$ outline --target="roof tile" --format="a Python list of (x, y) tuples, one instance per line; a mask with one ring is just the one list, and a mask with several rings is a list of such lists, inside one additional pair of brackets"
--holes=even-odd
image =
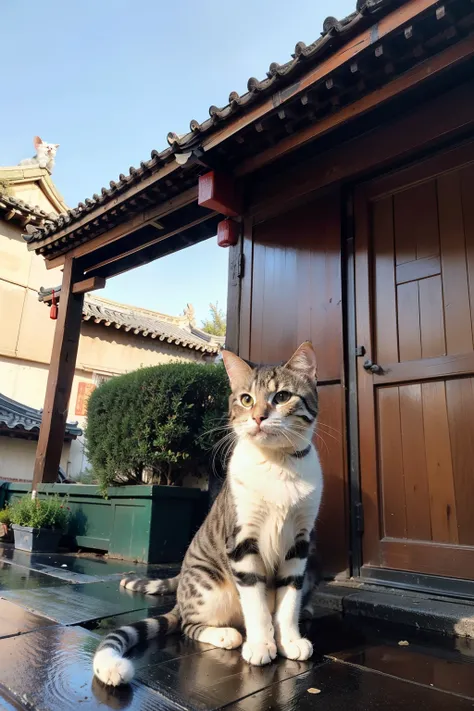
[[(279, 88), (279, 84), (291, 79), (310, 62), (316, 63), (330, 54), (335, 53), (344, 41), (365, 22), (366, 17), (380, 11), (405, 4), (408, 0), (357, 0), (356, 11), (339, 21), (333, 17), (329, 17), (324, 21), (321, 36), (309, 45), (299, 41), (290, 60), (284, 64), (272, 63), (266, 77), (262, 80), (252, 77), (248, 80), (246, 93), (240, 96), (236, 91), (230, 93), (228, 104), (220, 108), (212, 104), (209, 110), (210, 117), (202, 122), (191, 120), (189, 132), (181, 136), (171, 131), (167, 137), (169, 147), (160, 152), (155, 150), (151, 151), (151, 160), (141, 163), (139, 168), (131, 167), (128, 176), (120, 174), (118, 182), (110, 181), (110, 190), (103, 188), (100, 195), (95, 194), (92, 199), (87, 199), (79, 204), (71, 217), (71, 221), (76, 221), (95, 208), (109, 200), (112, 192), (122, 192), (132, 185), (139, 183), (144, 175), (159, 169), (162, 165), (175, 159), (175, 155), (189, 150), (198, 145), (196, 141), (212, 131), (216, 126), (228, 121), (237, 113), (245, 110), (260, 98), (262, 94), (273, 92)], [(30, 242), (39, 241), (59, 230), (65, 224), (59, 219), (54, 223), (50, 223), (25, 239)]]

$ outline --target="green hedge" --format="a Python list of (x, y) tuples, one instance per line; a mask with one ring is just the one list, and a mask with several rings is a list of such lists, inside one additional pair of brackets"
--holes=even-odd
[(88, 403), (87, 443), (89, 460), (102, 488), (119, 484), (142, 483), (144, 470), (153, 474), (153, 484), (180, 484), (186, 473), (196, 474), (210, 469), (213, 447), (227, 432), (221, 428), (226, 424), (229, 390), (226, 373), (222, 364), (171, 363), (139, 370), (107, 381), (94, 391)]

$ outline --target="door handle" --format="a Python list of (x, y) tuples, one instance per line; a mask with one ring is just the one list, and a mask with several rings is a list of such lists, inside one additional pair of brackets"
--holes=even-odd
[(374, 374), (381, 375), (385, 374), (383, 368), (379, 365), (375, 363), (374, 363), (370, 360), (366, 360), (363, 365), (364, 369), (368, 372)]

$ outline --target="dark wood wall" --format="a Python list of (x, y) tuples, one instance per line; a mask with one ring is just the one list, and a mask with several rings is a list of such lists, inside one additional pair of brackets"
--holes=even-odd
[(240, 335), (239, 351), (241, 356), (255, 362), (274, 363), (288, 358), (302, 341), (311, 340), (317, 352), (320, 405), (319, 425), (316, 438), (324, 472), (325, 488), (318, 530), (318, 536), (325, 572), (332, 574), (345, 573), (348, 568), (348, 525), (346, 464), (341, 276), (341, 209), (339, 191), (253, 227), (247, 222), (244, 236), (245, 274), (242, 281)]

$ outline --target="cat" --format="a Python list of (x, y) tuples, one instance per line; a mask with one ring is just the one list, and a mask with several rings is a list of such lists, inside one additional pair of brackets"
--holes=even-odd
[(36, 154), (33, 158), (21, 160), (19, 165), (32, 165), (47, 169), (51, 174), (55, 165), (55, 157), (59, 144), (52, 144), (41, 141), (43, 140), (38, 136), (34, 136), (33, 143), (36, 150)]
[[(152, 581), (127, 577), (120, 582), (122, 586), (133, 591), (149, 593), (177, 592), (177, 603), (169, 613), (120, 628), (105, 637), (94, 655), (93, 668), (98, 679), (107, 685), (115, 686), (130, 682), (134, 673), (133, 662), (124, 656), (134, 646), (149, 639), (181, 629), (190, 638), (225, 649), (242, 648), (242, 656), (249, 664), (259, 666), (270, 663), (279, 654), (291, 660), (306, 660), (313, 654), (312, 643), (300, 635), (299, 623), (302, 594), (309, 591), (313, 581), (310, 573), (305, 584), (305, 574), (312, 532), (319, 509), (323, 487), (322, 472), (317, 452), (312, 442), (318, 409), (315, 351), (308, 341), (300, 346), (287, 363), (276, 367), (255, 367), (228, 351), (223, 351), (223, 360), (231, 384), (230, 423), (236, 441), (225, 482), (207, 517), (188, 548), (179, 576), (169, 581)], [(240, 629), (247, 630), (244, 642)]]

